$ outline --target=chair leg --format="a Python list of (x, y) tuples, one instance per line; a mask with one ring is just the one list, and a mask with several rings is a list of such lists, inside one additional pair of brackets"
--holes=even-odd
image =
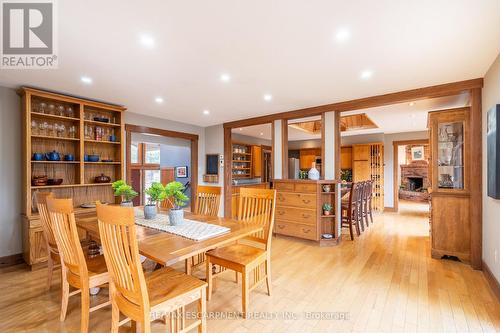
[(249, 283), (248, 274), (245, 268), (242, 272), (242, 316), (245, 320), (247, 316), (247, 309), (249, 294)]
[(360, 201), (358, 204), (357, 210), (358, 208), (357, 220), (357, 224), (361, 230), (361, 232), (364, 232), (363, 214), (362, 204)]
[(88, 332), (89, 324), (90, 304), (89, 287), (85, 287), (81, 289), (81, 328), (80, 332), (82, 333), (86, 333)]
[(212, 292), (213, 275), (210, 258), (208, 255), (206, 258), (206, 274), (208, 286), (207, 296), (207, 301), (210, 301)]
[(371, 222), (373, 225), (373, 221), (372, 208), (372, 203), (370, 199), (369, 206), (369, 213)]
[(60, 321), (64, 321), (66, 316), (68, 304), (69, 296), (69, 284), (67, 280), (66, 279), (66, 271), (63, 265), (61, 268), (61, 308)]
[(353, 224), (355, 221), (356, 233), (357, 231), (357, 236), (360, 236), (361, 232), (360, 229), (359, 216), (359, 212), (355, 211), (352, 221), (354, 221)]
[(354, 240), (353, 229), (353, 220), (351, 216), (348, 220), (350, 221), (348, 223), (349, 229), (351, 240)]
[(238, 273), (239, 272), (235, 271), (235, 281), (237, 285), (239, 282)]
[(113, 300), (116, 298), (114, 296), (115, 292), (115, 288), (113, 284), (109, 282), (109, 291), (111, 303), (112, 311), (112, 323), (111, 332), (114, 333), (118, 333), (119, 327), (119, 313), (120, 313), (119, 309), (117, 305)]
[(47, 265), (48, 271), (47, 286), (49, 290), (51, 289), (52, 281), (53, 276), (54, 264), (50, 251), (49, 250), (48, 257), (48, 267)]
[(271, 296), (271, 288), (272, 290), (271, 281), (271, 262), (269, 257), (267, 260), (266, 258), (266, 264), (265, 268), (266, 276), (266, 283), (268, 295)]
[(199, 326), (198, 327), (198, 333), (206, 333), (206, 305), (206, 288), (202, 288), (201, 291), (201, 296), (199, 300), (198, 301), (198, 311), (200, 318), (201, 321)]

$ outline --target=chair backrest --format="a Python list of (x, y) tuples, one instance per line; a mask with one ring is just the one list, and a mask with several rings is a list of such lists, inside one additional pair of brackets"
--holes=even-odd
[(367, 198), (368, 200), (372, 200), (371, 199), (373, 195), (373, 184), (374, 184), (372, 180), (367, 181), (368, 185), (367, 184), (368, 189)]
[(43, 232), (49, 248), (49, 251), (57, 250), (57, 245), (54, 234), (51, 224), (50, 218), (47, 207), (47, 198), (53, 198), (54, 196), (53, 192), (37, 192), (36, 194), (37, 206), (39, 214)]
[(218, 216), (220, 203), (221, 191), (221, 187), (203, 186), (198, 186), (197, 189), (195, 213), (196, 214), (211, 216)]
[(68, 279), (71, 282), (77, 282), (84, 283), (88, 278), (88, 272), (85, 259), (78, 235), (74, 212), (72, 199), (58, 199), (49, 197), (46, 201), (52, 227), (60, 256), (64, 265), (68, 270)]
[(266, 250), (270, 250), (271, 240), (271, 234), (274, 224), (276, 197), (276, 190), (272, 189), (263, 189), (241, 188), (240, 191), (238, 215), (237, 216), (239, 221), (256, 222), (261, 224), (264, 226), (264, 230), (254, 235), (255, 240), (265, 244)]
[(106, 263), (115, 292), (114, 297), (121, 312), (135, 320), (144, 316), (149, 316), (150, 307), (146, 283), (140, 260), (138, 245), (134, 220), (134, 212), (133, 208), (108, 205), (97, 205), (97, 213), (100, 238), (104, 253)]

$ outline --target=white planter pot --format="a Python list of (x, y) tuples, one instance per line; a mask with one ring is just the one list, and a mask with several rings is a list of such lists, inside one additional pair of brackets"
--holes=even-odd
[(179, 209), (175, 210), (176, 209), (170, 209), (168, 213), (170, 224), (171, 225), (176, 226), (174, 225), (179, 225), (183, 224), (184, 216), (184, 211), (183, 209)]
[(120, 204), (120, 206), (125, 207), (133, 207), (133, 202), (131, 201), (122, 201)]
[(156, 217), (157, 213), (157, 209), (156, 205), (145, 205), (144, 208), (144, 215), (145, 219), (153, 219)]

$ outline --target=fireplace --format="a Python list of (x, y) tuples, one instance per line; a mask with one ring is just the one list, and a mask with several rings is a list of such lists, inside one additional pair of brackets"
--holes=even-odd
[(407, 187), (406, 190), (411, 191), (421, 191), (421, 190), (423, 187), (423, 177), (408, 177)]

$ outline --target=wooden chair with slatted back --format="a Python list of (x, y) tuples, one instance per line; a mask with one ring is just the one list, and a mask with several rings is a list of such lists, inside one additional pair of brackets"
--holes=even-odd
[[(249, 292), (265, 281), (266, 282), (268, 295), (271, 295), (271, 235), (274, 223), (275, 208), (276, 200), (276, 190), (262, 189), (242, 188), (240, 192), (238, 218), (242, 223), (249, 222), (258, 223), (263, 226), (263, 230), (252, 236), (246, 238), (261, 246), (238, 243), (206, 252), (206, 267), (208, 287), (208, 299), (210, 299), (212, 291), (213, 280), (217, 275), (213, 275), (212, 265), (218, 265), (234, 271), (242, 275), (242, 316), (246, 318), (248, 303), (249, 305)], [(253, 274), (254, 282), (252, 286), (249, 285), (249, 278), (251, 271)]]
[(51, 288), (53, 273), (54, 269), (60, 267), (60, 258), (54, 234), (52, 228), (46, 202), (47, 198), (51, 198), (55, 195), (51, 192), (37, 192), (36, 194), (37, 206), (40, 217), (43, 232), (46, 243), (48, 262), (47, 269), (48, 267), (48, 274), (47, 285), (49, 290)]
[[(145, 275), (141, 265), (135, 226), (133, 208), (125, 207), (98, 205), (97, 210), (99, 233), (111, 279), (110, 284), (112, 308), (112, 332), (118, 332), (118, 327), (131, 320), (134, 326), (137, 322), (144, 332), (150, 333), (150, 320), (172, 315), (170, 332), (186, 332), (198, 326), (198, 332), (206, 332), (206, 283), (193, 277), (168, 267), (161, 268)], [(198, 320), (185, 328), (184, 312), (185, 306), (194, 302), (198, 302)], [(125, 315), (127, 319), (119, 321), (120, 312)]]
[(342, 204), (342, 218), (341, 227), (348, 227), (349, 229), (351, 240), (354, 240), (353, 225), (356, 229), (357, 236), (360, 236), (359, 215), (359, 199), (361, 191), (361, 182), (353, 183), (352, 182), (351, 186), (348, 202), (347, 204)]
[[(195, 207), (194, 214), (208, 216), (213, 217), (217, 217), (219, 212), (221, 193), (221, 188), (212, 186), (197, 186), (196, 202)], [(203, 253), (198, 254), (198, 255), (185, 260), (190, 261), (190, 263), (186, 262), (186, 274), (191, 274), (190, 270), (204, 265), (205, 261), (205, 254)]]
[[(89, 313), (111, 304), (109, 301), (90, 307), (90, 303), (89, 290), (109, 282), (109, 276), (104, 258), (101, 254), (92, 258), (86, 258), (80, 243), (75, 219), (72, 199), (57, 199), (49, 197), (46, 200), (52, 228), (61, 259), (62, 277), (62, 290), (61, 313), (60, 320), (64, 321), (66, 315), (69, 297), (81, 293), (81, 332), (88, 332), (89, 322)], [(69, 285), (78, 290), (69, 293)]]

